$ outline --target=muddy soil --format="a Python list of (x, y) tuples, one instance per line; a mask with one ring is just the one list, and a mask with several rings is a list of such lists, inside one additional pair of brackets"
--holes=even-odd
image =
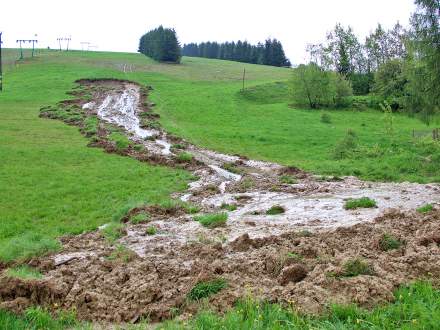
[[(251, 160), (235, 155), (226, 155), (203, 149), (168, 134), (157, 125), (156, 117), (147, 98), (149, 90), (127, 81), (100, 80), (96, 81), (80, 81), (81, 88), (73, 93), (77, 98), (68, 102), (77, 106), (85, 117), (96, 116), (99, 123), (94, 145), (145, 161), (186, 168), (199, 178), (190, 184), (186, 193), (176, 197), (201, 207), (201, 212), (228, 212), (227, 225), (211, 229), (205, 228), (182, 209), (166, 210), (152, 206), (132, 210), (126, 219), (125, 235), (111, 246), (99, 231), (61, 239), (64, 250), (57, 254), (30, 261), (45, 274), (42, 280), (26, 281), (8, 278), (4, 273), (0, 278), (0, 307), (19, 312), (31, 304), (41, 304), (53, 309), (76, 309), (80, 319), (115, 322), (135, 322), (145, 315), (155, 322), (169, 318), (177, 311), (183, 315), (196, 312), (201, 304), (187, 299), (187, 295), (197, 282), (221, 277), (227, 281), (228, 287), (209, 298), (210, 305), (219, 312), (231, 307), (236, 300), (248, 293), (260, 298), (292, 305), (305, 312), (321, 312), (330, 302), (355, 303), (365, 306), (392, 300), (392, 292), (398, 285), (420, 278), (437, 279), (440, 275), (440, 188), (437, 184), (387, 183), (364, 182), (353, 177), (335, 178), (317, 177), (294, 168), (288, 168), (272, 163)], [(377, 208), (348, 210), (343, 207), (346, 200), (366, 196), (377, 201)], [(359, 259), (369, 265), (369, 274), (348, 277), (344, 267), (347, 261)], [(107, 137), (115, 127), (127, 135), (132, 143), (122, 151)], [(385, 234), (400, 242), (400, 247), (386, 252), (382, 241)], [(141, 212), (150, 214), (148, 221), (136, 225), (129, 222), (130, 218)], [(434, 204), (434, 210), (424, 215), (414, 209), (428, 203)], [(274, 205), (283, 211), (273, 216), (265, 213)], [(147, 228), (153, 226), (157, 229), (156, 235), (147, 235)], [(43, 111), (42, 116), (54, 118), (53, 112)], [(190, 158), (182, 157), (182, 153), (191, 154)]]

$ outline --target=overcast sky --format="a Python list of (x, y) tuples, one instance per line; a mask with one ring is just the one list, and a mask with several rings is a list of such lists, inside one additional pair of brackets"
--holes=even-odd
[(167, 27), (174, 27), (181, 43), (208, 41), (229, 41), (241, 39), (254, 43), (262, 41), (268, 37), (274, 37), (282, 41), (287, 55), (295, 65), (305, 61), (306, 55), (305, 48), (308, 43), (315, 43), (323, 40), (327, 31), (331, 30), (337, 22), (351, 26), (362, 40), (380, 21), (387, 28), (393, 26), (396, 21), (400, 21), (403, 26), (407, 25), (411, 13), (414, 9), (413, 0), (243, 0), (223, 0), (219, 1), (199, 0), (122, 0), (77, 0), (73, 1), (25, 0), (2, 0), (0, 12), (0, 32), (3, 31), (4, 47), (15, 47), (17, 39), (34, 39), (35, 33), (41, 47), (57, 47), (57, 37), (72, 37), (71, 48), (81, 49), (81, 42), (89, 42), (99, 50), (136, 52), (140, 35), (161, 24)]

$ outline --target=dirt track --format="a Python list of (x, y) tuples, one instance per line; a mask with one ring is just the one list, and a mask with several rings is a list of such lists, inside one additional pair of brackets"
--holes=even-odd
[[(429, 185), (361, 182), (355, 178), (319, 178), (299, 170), (270, 163), (249, 160), (243, 157), (224, 155), (202, 149), (167, 134), (159, 128), (142, 128), (139, 118), (144, 112), (152, 116), (151, 110), (142, 106), (146, 98), (139, 86), (128, 82), (106, 81), (91, 82), (83, 81), (83, 86), (90, 87), (94, 101), (76, 100), (88, 116), (97, 115), (101, 120), (96, 146), (103, 146), (108, 152), (120, 152), (106, 139), (105, 122), (124, 127), (131, 139), (145, 148), (142, 153), (130, 148), (121, 153), (141, 160), (186, 168), (198, 175), (199, 180), (191, 184), (187, 193), (179, 198), (201, 206), (204, 212), (219, 211), (222, 204), (236, 205), (237, 209), (230, 212), (226, 226), (213, 229), (204, 228), (182, 209), (166, 210), (147, 208), (152, 217), (147, 224), (126, 224), (126, 235), (117, 242), (129, 249), (112, 261), (108, 258), (117, 248), (106, 242), (99, 231), (62, 239), (63, 251), (58, 254), (30, 261), (44, 272), (44, 280), (23, 281), (2, 275), (0, 279), (0, 307), (18, 311), (36, 302), (54, 308), (76, 308), (81, 319), (133, 322), (145, 315), (156, 321), (171, 317), (171, 312), (194, 313), (200, 305), (185, 298), (198, 281), (223, 277), (229, 285), (210, 299), (210, 304), (220, 312), (231, 306), (235, 300), (249, 292), (260, 298), (292, 304), (306, 312), (318, 312), (331, 302), (354, 302), (366, 306), (392, 299), (392, 290), (399, 285), (421, 277), (436, 279), (440, 276), (440, 211), (438, 207), (425, 216), (413, 211), (418, 207), (429, 202), (435, 204), (440, 202), (439, 185)], [(345, 262), (359, 257), (371, 266), (371, 275), (343, 276), (343, 266)], [(347, 198), (366, 196), (377, 200), (378, 208), (352, 211), (344, 210), (343, 203)], [(382, 251), (379, 241), (385, 233), (405, 243), (399, 248), (391, 251)], [(178, 163), (178, 151), (172, 145), (177, 143), (195, 158), (187, 163)], [(278, 215), (266, 215), (265, 211), (273, 205), (282, 205), (286, 211)], [(154, 226), (159, 230), (156, 235), (145, 235), (146, 226)], [(287, 175), (295, 179), (290, 183), (282, 183), (281, 177)]]

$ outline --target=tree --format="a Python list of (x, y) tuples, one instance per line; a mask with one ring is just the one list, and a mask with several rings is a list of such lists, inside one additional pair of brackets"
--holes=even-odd
[(416, 0), (416, 12), (412, 15), (411, 22), (412, 27), (409, 36), (409, 54), (406, 63), (406, 70), (408, 79), (406, 104), (409, 111), (421, 114), (424, 121), (429, 124), (431, 119), (434, 114), (439, 112), (440, 106), (440, 0)]
[(397, 110), (397, 109), (402, 107), (403, 102), (403, 98), (405, 94), (405, 88), (407, 81), (406, 77), (404, 73), (404, 64), (403, 60), (395, 59), (391, 59), (381, 65), (375, 74), (374, 78), (374, 82), (373, 91), (380, 96), (389, 103), (393, 110)]
[(181, 49), (174, 29), (163, 28), (163, 26), (159, 26), (158, 28), (154, 29), (145, 34), (140, 38), (139, 47), (138, 51), (141, 53), (158, 61), (168, 62), (179, 63), (181, 58)]
[(293, 71), (293, 75), (290, 81), (290, 86), (292, 91), (294, 103), (301, 106), (308, 106), (313, 109), (330, 105), (333, 101), (336, 95), (335, 90), (330, 73), (328, 71), (322, 70), (316, 63), (311, 63), (307, 65), (302, 64)]

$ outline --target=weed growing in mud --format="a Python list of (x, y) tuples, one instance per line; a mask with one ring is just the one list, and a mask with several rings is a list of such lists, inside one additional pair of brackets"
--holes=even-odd
[(282, 175), (279, 179), (280, 183), (287, 184), (296, 184), (297, 182), (296, 178), (290, 175)]
[(109, 135), (109, 139), (112, 141), (114, 141), (116, 146), (118, 150), (123, 150), (128, 148), (130, 144), (130, 140), (123, 134), (118, 132), (114, 132)]
[(151, 216), (148, 212), (144, 211), (141, 211), (141, 212), (135, 215), (130, 217), (130, 222), (134, 224), (138, 224), (140, 223), (147, 222), (150, 220)]
[(111, 243), (113, 243), (124, 235), (125, 233), (124, 225), (122, 223), (112, 222), (102, 227), (101, 231), (104, 237)]
[(289, 252), (288, 254), (287, 252), (287, 258), (293, 260), (297, 262), (303, 260), (304, 257), (301, 255), (293, 252)]
[(255, 186), (255, 183), (253, 179), (246, 177), (240, 181), (240, 191), (245, 192), (251, 189)]
[(125, 263), (127, 263), (132, 260), (134, 256), (134, 252), (130, 250), (124, 246), (120, 244), (118, 244), (115, 249), (107, 258), (108, 260), (113, 261), (121, 261)]
[(217, 293), (223, 289), (227, 286), (227, 282), (223, 279), (222, 278), (218, 278), (210, 281), (203, 281), (196, 284), (191, 290), (188, 294), (188, 299), (194, 301), (209, 297), (210, 296)]
[(218, 227), (223, 226), (225, 225), (228, 217), (228, 214), (223, 212), (224, 213), (215, 213), (202, 215), (194, 217), (194, 220), (198, 221), (200, 224), (208, 228), (214, 228)]
[(149, 226), (145, 231), (146, 234), (151, 236), (157, 234), (157, 228), (153, 226)]
[(192, 162), (193, 158), (193, 155), (187, 152), (181, 152), (183, 153), (179, 153), (177, 157), (177, 161), (181, 163), (188, 163)]
[(417, 208), (417, 212), (422, 213), (427, 213), (432, 211), (433, 209), (433, 205), (431, 204), (427, 204), (421, 207)]
[(266, 211), (266, 215), (276, 215), (285, 213), (285, 208), (279, 205), (274, 205)]
[(222, 168), (232, 173), (239, 174), (243, 174), (243, 170), (238, 167), (235, 163), (224, 163), (222, 166)]
[(222, 209), (224, 209), (230, 211), (235, 211), (237, 209), (237, 205), (233, 204), (222, 203), (221, 208)]
[(189, 203), (183, 203), (182, 205), (185, 210), (186, 213), (189, 214), (195, 214), (199, 212), (200, 212), (201, 208), (199, 206)]
[(344, 209), (348, 210), (360, 208), (372, 208), (377, 207), (376, 201), (371, 199), (367, 197), (363, 197), (361, 198), (355, 199), (351, 199), (347, 200), (344, 206)]
[(10, 277), (19, 278), (24, 280), (35, 279), (41, 279), (43, 276), (37, 269), (30, 267), (27, 265), (22, 265), (16, 267), (10, 268), (6, 270), (6, 275)]
[(379, 241), (379, 246), (382, 251), (387, 251), (400, 248), (402, 246), (403, 242), (395, 238), (388, 234), (383, 234)]
[(373, 269), (371, 265), (365, 261), (359, 258), (355, 258), (357, 259), (353, 259), (346, 261), (343, 265), (343, 271), (340, 275), (344, 277), (354, 277), (360, 275), (374, 275), (374, 273)]

